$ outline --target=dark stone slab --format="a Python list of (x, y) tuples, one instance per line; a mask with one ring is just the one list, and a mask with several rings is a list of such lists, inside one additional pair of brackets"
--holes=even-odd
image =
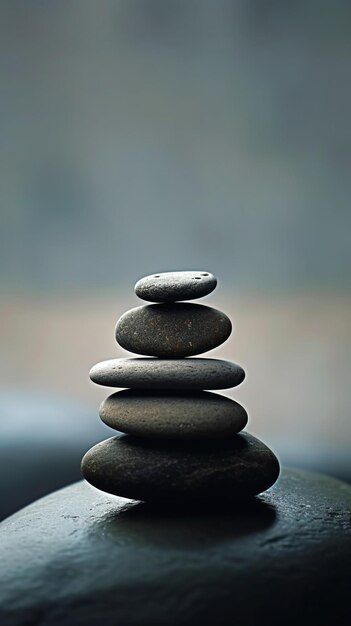
[(116, 430), (133, 435), (147, 437), (180, 438), (184, 439), (195, 438), (212, 438), (229, 436), (239, 432), (246, 426), (248, 418), (246, 410), (237, 402), (221, 395), (207, 392), (191, 392), (153, 391), (129, 389), (112, 394), (100, 406), (99, 414), (103, 422)]
[(117, 323), (115, 332), (117, 342), (125, 349), (138, 354), (167, 358), (175, 358), (186, 357), (200, 354), (217, 347), (225, 341), (231, 333), (232, 327), (230, 319), (222, 312), (214, 308), (192, 303), (176, 303), (172, 304), (159, 304), (147, 305), (131, 309), (122, 315)]
[(176, 272), (165, 272), (147, 276), (139, 280), (135, 286), (135, 291), (136, 295), (145, 300), (152, 302), (173, 302), (181, 300), (190, 300), (199, 298), (207, 295), (213, 291), (217, 284), (217, 280), (211, 273), (203, 271), (178, 271)]
[(245, 372), (239, 365), (225, 360), (202, 358), (170, 359), (146, 358), (123, 358), (103, 361), (93, 366), (89, 374), (92, 381), (100, 385), (123, 388), (131, 387), (139, 389), (186, 389), (190, 390), (223, 389), (237, 386), (245, 379)]
[(293, 470), (285, 470), (277, 483), (265, 494), (238, 509), (223, 507), (219, 497), (211, 497), (203, 510), (154, 506), (109, 496), (94, 489), (84, 482), (80, 482), (40, 500), (0, 524), (0, 626), (95, 626), (100, 623), (106, 626), (212, 626), (217, 623), (223, 626), (326, 626), (350, 623), (349, 576), (351, 565), (351, 487), (324, 476)]
[(172, 500), (182, 500), (190, 502), (202, 501), (212, 497), (230, 500), (256, 495), (268, 489), (276, 480), (279, 474), (279, 463), (270, 449), (259, 440), (247, 433), (242, 433), (228, 438), (212, 441), (162, 440), (138, 438), (127, 435), (119, 435), (97, 444), (86, 453), (82, 461), (82, 471), (85, 479), (98, 489), (120, 496), (147, 501)]

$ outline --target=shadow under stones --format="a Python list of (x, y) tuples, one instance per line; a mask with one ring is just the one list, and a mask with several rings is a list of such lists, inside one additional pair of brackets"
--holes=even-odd
[(259, 534), (273, 525), (277, 517), (275, 506), (261, 497), (254, 497), (246, 500), (232, 502), (218, 501), (215, 497), (203, 503), (192, 504), (161, 503), (132, 502), (116, 512), (112, 511), (100, 522), (104, 533), (111, 539), (119, 543), (123, 541), (163, 548), (170, 548), (178, 550), (198, 550), (215, 545), (244, 538), (245, 536)]

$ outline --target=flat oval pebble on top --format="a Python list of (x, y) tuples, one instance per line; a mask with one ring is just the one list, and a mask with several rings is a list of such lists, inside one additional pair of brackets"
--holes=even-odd
[(116, 341), (125, 349), (138, 354), (168, 358), (177, 358), (197, 355), (212, 349), (223, 343), (230, 335), (232, 328), (231, 320), (222, 312), (211, 307), (193, 303), (174, 303), (170, 304), (160, 304), (146, 305), (130, 309), (119, 318), (116, 327)]
[(129, 435), (120, 435), (104, 441), (91, 448), (84, 456), (82, 462), (82, 471), (85, 479), (98, 489), (127, 498), (150, 501), (167, 500), (202, 501), (214, 497), (219, 501), (253, 496), (269, 488), (276, 480), (279, 474), (279, 463), (272, 451), (258, 439), (245, 432), (228, 438), (211, 441), (158, 440), (133, 437)]
[(204, 271), (178, 271), (174, 272), (168, 272), (158, 273), (141, 278), (135, 285), (135, 293), (142, 299), (152, 302), (173, 302), (181, 300), (190, 300), (199, 298), (207, 295), (213, 291), (217, 284), (217, 280), (212, 273)]
[(246, 409), (233, 400), (218, 394), (201, 391), (196, 392), (174, 391), (155, 391), (128, 389), (113, 394), (103, 401), (99, 410), (100, 417), (104, 423), (116, 430), (136, 436), (179, 439), (206, 438), (217, 438), (230, 436), (237, 433), (245, 427), (248, 419)]
[(200, 390), (223, 389), (234, 387), (240, 384), (245, 378), (245, 371), (237, 364), (224, 360), (204, 358), (170, 359), (146, 358), (123, 358), (103, 361), (93, 366), (89, 373), (92, 381), (98, 384), (111, 387), (145, 389), (188, 389)]

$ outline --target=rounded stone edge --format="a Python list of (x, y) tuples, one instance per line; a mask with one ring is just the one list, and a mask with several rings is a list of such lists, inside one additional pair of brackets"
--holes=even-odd
[[(196, 430), (196, 423), (187, 429), (181, 427), (179, 423), (175, 420), (173, 430), (167, 422), (162, 432), (162, 423), (156, 425), (151, 422), (149, 432), (142, 429), (138, 428), (138, 421), (141, 417), (135, 418), (135, 424), (128, 422), (127, 427), (122, 418), (119, 423), (112, 424), (115, 418), (105, 414), (111, 410), (116, 399), (116, 405), (118, 402), (119, 394), (122, 394), (122, 402), (126, 391), (133, 391), (132, 388), (119, 391), (112, 394), (107, 397), (100, 403), (99, 410), (99, 417), (104, 424), (115, 431), (138, 437), (162, 439), (187, 440), (200, 440), (223, 439), (239, 433), (244, 430), (248, 423), (249, 418), (248, 413), (243, 405), (231, 398), (218, 394), (214, 394), (209, 391), (194, 392), (194, 396), (197, 392), (221, 397), (228, 401), (228, 405), (233, 404), (233, 410), (237, 414), (230, 418), (226, 417), (226, 425), (221, 427), (221, 418), (219, 418), (217, 424), (213, 424), (209, 429), (208, 424), (202, 433), (200, 429)], [(163, 399), (168, 397), (172, 397), (172, 390), (167, 390), (171, 393), (166, 392), (159, 396)], [(149, 394), (156, 402), (157, 399), (157, 389), (154, 392)], [(147, 390), (140, 390), (140, 396), (147, 396)], [(134, 398), (127, 396), (129, 403), (133, 404)], [(182, 399), (181, 392), (174, 396)], [(184, 397), (191, 397), (192, 393), (190, 392)], [(236, 423), (235, 427), (231, 426), (231, 421)], [(168, 418), (169, 422), (173, 418)], [(202, 401), (206, 401), (205, 397)]]
[[(139, 358), (135, 357), (123, 358), (109, 359), (97, 363), (92, 366), (89, 372), (90, 380), (95, 384), (110, 388), (119, 388), (117, 389), (133, 388), (141, 390), (146, 389), (157, 390), (155, 389), (169, 390), (206, 391), (216, 391), (235, 388), (242, 384), (246, 377), (246, 373), (243, 367), (236, 363), (222, 359), (218, 359), (204, 358), (204, 360), (213, 361), (220, 361), (230, 366), (234, 365), (237, 369), (235, 382), (229, 381), (231, 373), (225, 372), (225, 382), (217, 383), (207, 381), (205, 385), (187, 385), (181, 382), (175, 384), (171, 381), (155, 382), (151, 379), (144, 376), (145, 382), (142, 383), (134, 381), (130, 382), (123, 381), (123, 383), (117, 384), (116, 381), (111, 382), (107, 382), (99, 380), (99, 374), (96, 378), (94, 371), (98, 367), (108, 363), (109, 365), (117, 361), (126, 361)], [(163, 359), (171, 362), (180, 361), (185, 361), (188, 359)], [(150, 357), (144, 357), (149, 358), (156, 362), (161, 362), (161, 359)], [(204, 377), (207, 377), (205, 372)]]
[[(116, 323), (114, 333), (116, 343), (125, 350), (133, 354), (164, 359), (195, 357), (204, 354), (221, 346), (228, 340), (232, 333), (234, 328), (233, 324), (230, 318), (225, 312), (213, 307), (197, 303), (180, 302), (170, 303), (165, 302), (163, 303), (156, 303), (137, 306), (127, 310), (120, 316)], [(130, 324), (127, 316), (142, 309), (148, 309), (165, 306), (172, 306), (172, 304), (187, 305), (194, 307), (198, 307), (197, 311), (210, 311), (218, 315), (221, 319), (221, 324), (226, 324), (226, 331), (219, 343), (212, 343), (207, 347), (201, 350), (197, 349), (195, 350), (187, 348), (176, 354), (171, 350), (165, 352), (164, 348), (160, 350), (152, 349), (145, 347), (137, 347), (133, 346), (133, 341), (125, 337), (124, 327), (125, 323)]]
[[(163, 494), (163, 488), (157, 489), (157, 493), (142, 485), (133, 483), (126, 488), (123, 476), (119, 487), (114, 486), (112, 488), (107, 474), (107, 485), (101, 479), (101, 465), (96, 464), (96, 454), (106, 458), (105, 448), (121, 439), (128, 438), (132, 440), (132, 446), (137, 442), (142, 443), (142, 447), (147, 450), (148, 446), (151, 445), (150, 453), (153, 449), (152, 445), (158, 446), (163, 444), (160, 440), (135, 437), (128, 435), (120, 434), (102, 441), (91, 447), (84, 455), (81, 461), (81, 472), (85, 480), (93, 487), (99, 491), (115, 496), (152, 503), (165, 502), (200, 504), (206, 501), (208, 494), (201, 486), (193, 492), (185, 490), (184, 492), (178, 488), (172, 488), (170, 496)], [(250, 489), (246, 488), (244, 494), (241, 483), (239, 480), (236, 490), (234, 487), (229, 495), (224, 496), (221, 486), (221, 501), (229, 503), (246, 501), (267, 491), (276, 483), (279, 478), (281, 471), (280, 463), (275, 453), (269, 448), (265, 442), (245, 431), (238, 434), (238, 436), (243, 436), (250, 448), (258, 442), (262, 446), (264, 455), (269, 457), (263, 470), (257, 476), (255, 488), (251, 485)], [(167, 440), (170, 445), (179, 446), (182, 440), (178, 439), (173, 441)], [(206, 445), (211, 442), (202, 440), (202, 444)], [(186, 444), (193, 445), (189, 439)], [(107, 453), (107, 464), (109, 460)], [(269, 480), (267, 474), (269, 472)]]
[[(134, 287), (134, 291), (137, 297), (138, 297), (144, 301), (152, 303), (169, 303), (176, 302), (189, 301), (199, 299), (205, 297), (210, 294), (216, 289), (218, 282), (217, 278), (212, 272), (208, 272), (204, 270), (176, 270), (173, 272), (158, 272), (154, 274), (150, 274), (142, 277), (135, 283)], [(163, 298), (159, 297), (157, 299), (150, 297), (145, 297), (145, 293), (143, 293), (142, 289), (144, 281), (149, 278), (156, 277), (156, 275), (162, 276), (162, 274), (167, 274), (186, 273), (186, 272), (202, 274), (205, 274), (212, 277), (213, 285), (210, 289), (198, 295), (193, 295), (190, 297), (181, 297), (178, 299), (174, 297)]]

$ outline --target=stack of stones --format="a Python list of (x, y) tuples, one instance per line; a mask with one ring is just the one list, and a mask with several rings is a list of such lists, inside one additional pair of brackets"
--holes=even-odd
[(214, 497), (223, 502), (254, 496), (270, 487), (278, 478), (279, 464), (272, 451), (259, 440), (247, 433), (239, 433), (246, 425), (248, 417), (244, 408), (232, 399), (206, 391), (235, 387), (243, 381), (245, 374), (240, 366), (231, 362), (212, 358), (189, 358), (219, 346), (229, 337), (232, 327), (229, 318), (219, 310), (194, 303), (184, 302), (205, 296), (215, 289), (218, 280), (208, 272), (183, 271), (162, 273), (144, 277), (136, 283), (135, 292), (140, 298), (153, 303), (128, 310), (117, 322), (116, 339), (120, 346), (134, 353), (147, 355), (141, 358), (122, 358), (105, 361), (94, 366), (90, 373), (91, 379), (97, 384), (124, 389), (108, 397), (100, 406), (100, 417), (105, 424), (118, 431), (118, 435), (100, 443), (89, 450), (81, 461), (84, 478), (95, 487), (106, 492), (127, 498), (149, 501), (180, 501), (200, 503)]

